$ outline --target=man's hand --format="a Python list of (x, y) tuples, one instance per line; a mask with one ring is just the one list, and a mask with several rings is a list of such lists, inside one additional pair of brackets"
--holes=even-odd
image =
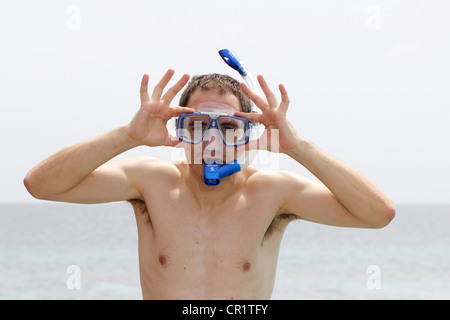
[(180, 141), (172, 139), (166, 128), (167, 121), (173, 117), (177, 117), (183, 113), (194, 112), (194, 109), (183, 107), (170, 107), (170, 103), (180, 90), (185, 86), (189, 79), (189, 74), (184, 74), (178, 82), (163, 95), (164, 90), (174, 74), (174, 70), (169, 69), (154, 89), (151, 98), (149, 95), (148, 90), (149, 74), (144, 74), (141, 83), (140, 91), (141, 107), (133, 119), (128, 126), (128, 135), (142, 145), (155, 146), (174, 146)]
[[(281, 103), (278, 103), (276, 96), (269, 87), (263, 76), (259, 75), (257, 79), (265, 95), (266, 99), (263, 98), (250, 89), (247, 85), (241, 82), (241, 88), (245, 94), (249, 97), (262, 112), (262, 114), (256, 113), (247, 113), (237, 112), (235, 115), (244, 117), (253, 122), (260, 123), (265, 126), (265, 130), (262, 136), (257, 143), (259, 149), (265, 148), (269, 151), (278, 151), (284, 153), (296, 146), (300, 138), (287, 119), (286, 114), (289, 104), (289, 98), (284, 85), (280, 84), (279, 88), (281, 95)], [(278, 146), (273, 145), (273, 143), (278, 143)], [(252, 149), (254, 146), (250, 146)]]
[(174, 70), (168, 70), (160, 82), (155, 86), (151, 99), (147, 91), (149, 76), (144, 74), (141, 85), (141, 108), (130, 123), (99, 136), (67, 147), (50, 156), (30, 170), (24, 180), (25, 186), (32, 195), (39, 199), (80, 203), (98, 203), (136, 199), (142, 199), (141, 188), (139, 183), (142, 174), (140, 159), (118, 161), (107, 163), (112, 158), (132, 148), (145, 144), (150, 146), (175, 145), (178, 141), (172, 141), (165, 125), (169, 119), (185, 112), (193, 112), (193, 109), (180, 107), (171, 108), (170, 103), (176, 95), (185, 85), (189, 79), (189, 75), (185, 74), (178, 82), (163, 95), (163, 91), (174, 74)]

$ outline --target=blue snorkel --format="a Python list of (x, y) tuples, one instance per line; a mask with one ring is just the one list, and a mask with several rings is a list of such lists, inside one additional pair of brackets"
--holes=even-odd
[(235, 160), (231, 163), (227, 163), (222, 165), (218, 164), (204, 164), (204, 180), (205, 184), (211, 186), (215, 186), (219, 184), (222, 179), (240, 171), (241, 167), (237, 160)]
[[(240, 171), (247, 166), (241, 165), (236, 159), (231, 163), (227, 163), (222, 165), (218, 164), (204, 164), (204, 180), (205, 184), (211, 186), (215, 186), (219, 184), (222, 179)], [(227, 49), (219, 50), (219, 53), (222, 58), (230, 67), (239, 72), (242, 77), (250, 89), (254, 90), (255, 86), (255, 82), (253, 78), (247, 70), (243, 66), (240, 60), (231, 51)], [(252, 112), (256, 111), (253, 102), (252, 104)]]

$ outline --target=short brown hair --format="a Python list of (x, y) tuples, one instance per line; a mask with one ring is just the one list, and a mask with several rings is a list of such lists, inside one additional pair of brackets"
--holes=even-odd
[(180, 98), (179, 105), (182, 106), (187, 106), (190, 98), (194, 91), (198, 88), (205, 91), (217, 91), (219, 95), (223, 95), (227, 93), (231, 93), (236, 96), (239, 100), (242, 112), (251, 112), (251, 103), (249, 98), (245, 95), (241, 89), (237, 80), (227, 75), (213, 73), (193, 77), (183, 92)]

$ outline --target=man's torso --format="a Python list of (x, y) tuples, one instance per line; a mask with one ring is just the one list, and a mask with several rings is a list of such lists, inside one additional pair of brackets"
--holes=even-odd
[(167, 164), (168, 179), (164, 180), (162, 175), (156, 184), (154, 181), (144, 182), (143, 195), (144, 199), (131, 201), (136, 214), (139, 238), (139, 252), (141, 283), (144, 299), (268, 299), (272, 294), (279, 248), (285, 227), (295, 216), (279, 212), (282, 198), (269, 175), (259, 173), (254, 169), (248, 168), (245, 172), (245, 183), (222, 202), (214, 206), (201, 208), (193, 192), (183, 181), (183, 171), (188, 169), (186, 164)]

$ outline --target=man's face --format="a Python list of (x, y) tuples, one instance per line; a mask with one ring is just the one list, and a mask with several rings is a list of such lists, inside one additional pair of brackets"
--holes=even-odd
[[(207, 131), (201, 143), (185, 145), (185, 151), (188, 162), (201, 170), (205, 162), (209, 164), (215, 162), (220, 164), (230, 162), (236, 159), (237, 157), (236, 147), (230, 147), (225, 145), (221, 137), (217, 128), (210, 128)], [(230, 93), (221, 95), (214, 91), (204, 91), (200, 89), (196, 89), (189, 99), (188, 107), (192, 108), (197, 112), (217, 112), (232, 115), (237, 111), (240, 111), (240, 103), (237, 97)]]

